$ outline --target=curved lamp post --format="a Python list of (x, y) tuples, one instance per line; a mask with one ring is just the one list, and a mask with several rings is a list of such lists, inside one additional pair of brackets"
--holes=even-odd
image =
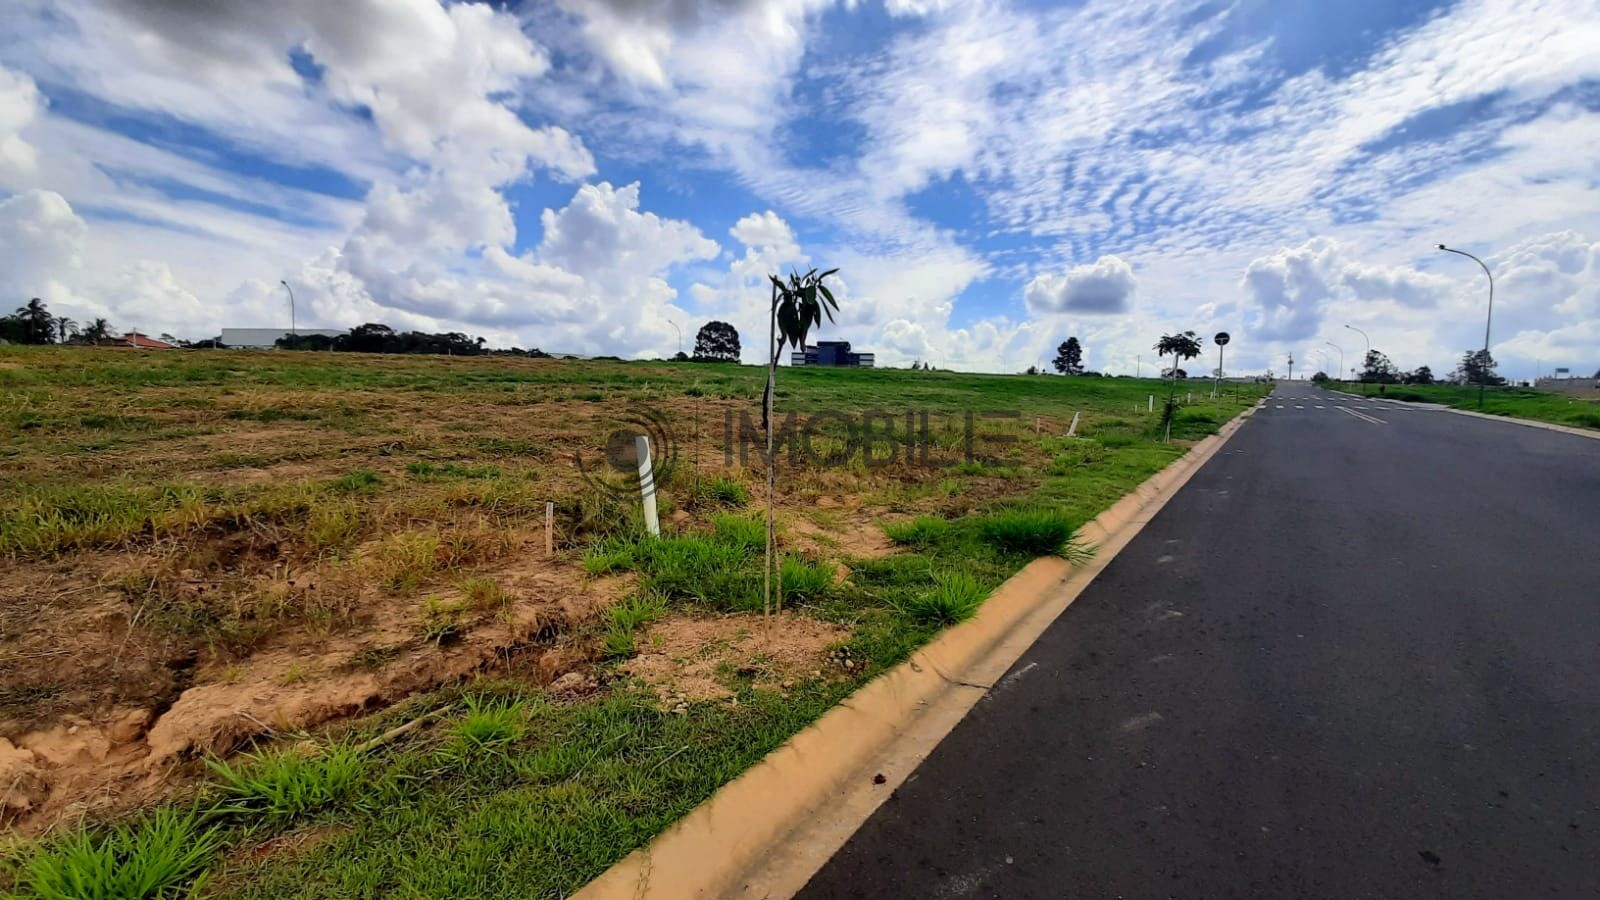
[[(1357, 332), (1363, 337), (1366, 348), (1366, 354), (1363, 358), (1363, 364), (1365, 364), (1366, 359), (1370, 357), (1371, 351), (1370, 339), (1367, 334), (1363, 330), (1347, 324), (1343, 327)], [(1363, 382), (1363, 394), (1366, 393)]]
[(291, 310), (291, 337), (297, 337), (297, 333), (295, 307), (295, 301), (292, 289), (286, 280), (280, 280), (280, 284), (284, 286), (288, 292)]
[(681, 328), (678, 325), (673, 319), (669, 318), (666, 320), (674, 327), (678, 340), (678, 351), (679, 355), (683, 355), (683, 344)]
[(1480, 259), (1474, 255), (1466, 252), (1448, 247), (1442, 243), (1436, 245), (1439, 250), (1465, 256), (1475, 261), (1484, 271), (1488, 279), (1489, 285), (1488, 308), (1486, 318), (1484, 348), (1484, 356), (1480, 363), (1480, 383), (1479, 406), (1481, 410), (1484, 405), (1484, 393), (1488, 372), (1487, 364), (1489, 357), (1490, 331), (1492, 322), (1493, 280), (1489, 267)]
[(1330, 341), (1325, 343), (1326, 345), (1333, 348), (1339, 352), (1339, 381), (1342, 382), (1345, 369), (1344, 366), (1342, 348)]

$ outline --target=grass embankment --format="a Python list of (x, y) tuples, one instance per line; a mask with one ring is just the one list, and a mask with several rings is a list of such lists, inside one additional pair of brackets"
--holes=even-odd
[[(379, 714), (310, 728), (282, 722), (253, 755), (197, 755), (175, 803), (147, 813), (108, 813), (35, 847), (22, 841), (8, 857), (13, 888), (46, 896), (166, 896), (198, 880), (212, 896), (562, 896), (581, 886), (943, 627), (970, 617), (987, 594), (1036, 555), (1079, 555), (1075, 529), (1259, 396), (1255, 389), (1179, 410), (1171, 446), (1156, 441), (1160, 417), (1142, 411), (1157, 382), (873, 371), (784, 370), (778, 400), (783, 411), (891, 412), (930, 411), (929, 444), (948, 466), (853, 458), (831, 467), (785, 455), (778, 472), (786, 616), (772, 620), (775, 635), (808, 620), (838, 632), (800, 672), (763, 656), (718, 662), (713, 676), (726, 696), (675, 701), (629, 667), (673, 621), (712, 621), (760, 631), (762, 531), (750, 499), (762, 490), (763, 472), (725, 464), (722, 415), (754, 412), (763, 373), (738, 366), (228, 353), (153, 354), (8, 348), (0, 352), (0, 551), (16, 573), (0, 600), (0, 735), (25, 747), (31, 731), (72, 719), (92, 731), (106, 711), (154, 703), (158, 713), (198, 685), (258, 692), (336, 689), (395, 667), (434, 665), (519, 621), (526, 626), (514, 649), (563, 652), (585, 677), (557, 690), (509, 649), (482, 676), (413, 695)], [(629, 508), (585, 487), (570, 462), (573, 448), (595, 452), (634, 401), (668, 410), (677, 432), (679, 468), (663, 480), (664, 537), (641, 538)], [(559, 621), (540, 592), (553, 579), (562, 592), (589, 592), (605, 600), (592, 616)], [(982, 462), (963, 460), (963, 412), (1019, 412), (1015, 418), (975, 419)], [(543, 500), (558, 502), (556, 559), (543, 558)], [(312, 661), (252, 682), (252, 672), (286, 649)], [(823, 427), (814, 450), (842, 449), (845, 435)], [(870, 535), (895, 551), (867, 554)], [(1080, 437), (1061, 437), (1077, 411)]]
[[(1479, 408), (1479, 388), (1459, 385), (1387, 385), (1381, 396), (1398, 401), (1435, 403), (1458, 409), (1582, 428), (1600, 429), (1600, 403), (1556, 392), (1520, 387), (1488, 387), (1483, 392), (1483, 407)], [(1346, 383), (1329, 383), (1329, 387), (1349, 393), (1379, 396), (1378, 386)]]

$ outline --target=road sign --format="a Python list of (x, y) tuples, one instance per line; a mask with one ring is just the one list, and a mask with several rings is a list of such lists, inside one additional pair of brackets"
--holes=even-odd
[(1570, 374), (1570, 369), (1565, 367), (1563, 367), (1554, 369), (1555, 374), (1560, 375)]
[(1213, 338), (1216, 344), (1225, 346), (1231, 340), (1230, 335), (1226, 332), (1220, 332)]

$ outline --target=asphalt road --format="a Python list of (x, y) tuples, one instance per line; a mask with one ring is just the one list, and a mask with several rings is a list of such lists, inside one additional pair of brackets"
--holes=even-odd
[(1264, 406), (1131, 543), (894, 795), (811, 881), (802, 897), (1331, 897), (1600, 897), (1600, 441), (1416, 407), (1326, 394), (1299, 383), (1279, 385)]

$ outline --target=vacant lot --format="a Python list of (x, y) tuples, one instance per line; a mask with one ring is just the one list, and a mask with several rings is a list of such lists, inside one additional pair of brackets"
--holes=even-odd
[[(0, 348), (0, 777), (0, 815), (15, 838), (10, 879), (37, 892), (98, 859), (130, 879), (147, 868), (176, 885), (203, 873), (222, 895), (557, 896), (582, 884), (947, 623), (963, 618), (999, 583), (1039, 553), (1076, 553), (1072, 531), (1256, 398), (1254, 390), (1180, 408), (1170, 445), (1156, 442), (1159, 415), (1145, 411), (1158, 382), (888, 371), (783, 370), (778, 414), (797, 413), (793, 451), (780, 449), (777, 477), (784, 613), (764, 619), (758, 508), (766, 477), (760, 454), (742, 443), (741, 418), (757, 420), (762, 371), (740, 366), (315, 354)], [(613, 435), (633, 422), (657, 433), (663, 538), (645, 539), (617, 467), (632, 462)], [(64, 831), (38, 848), (23, 838), (52, 825)], [(553, 554), (546, 553), (545, 503), (554, 503)]]
[[(1575, 393), (1566, 393), (1518, 387), (1490, 387), (1485, 390), (1482, 411), (1489, 414), (1534, 420), (1569, 426), (1600, 429), (1600, 401)], [(1382, 395), (1392, 399), (1443, 404), (1458, 409), (1479, 411), (1479, 391), (1477, 387), (1453, 385), (1386, 385)], [(1343, 384), (1330, 383), (1330, 387), (1352, 393), (1379, 394), (1378, 385)]]

